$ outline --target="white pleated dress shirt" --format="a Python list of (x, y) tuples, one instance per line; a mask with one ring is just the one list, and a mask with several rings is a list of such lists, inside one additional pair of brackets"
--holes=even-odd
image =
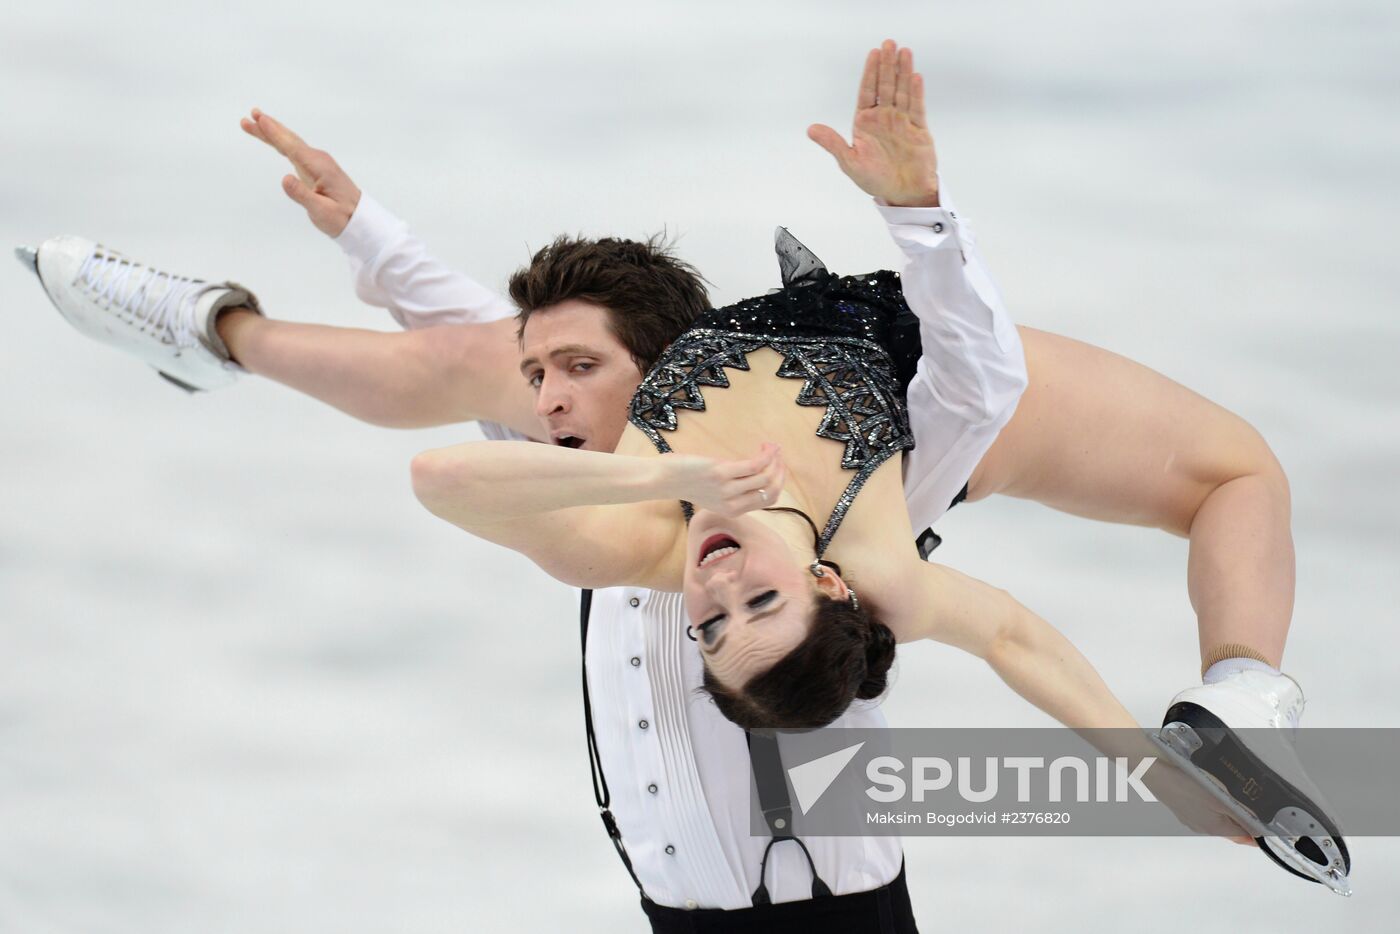
[[(586, 659), (596, 739), (614, 814), (633, 867), (648, 897), (666, 907), (749, 908), (767, 837), (750, 835), (751, 772), (744, 732), (724, 718), (701, 689), (702, 655), (685, 634), (686, 619), (680, 594), (622, 587), (594, 591)], [(902, 279), (906, 299), (920, 320), (923, 355), (908, 390), (910, 423), (917, 446), (903, 458), (912, 537), (940, 518), (1011, 415), (1027, 382), (1020, 338), (976, 250), (971, 230), (944, 199), (944, 208), (878, 207), (907, 260)], [(490, 321), (516, 314), (510, 301), (437, 261), (404, 223), (365, 194), (338, 241), (348, 256), (360, 299), (386, 309), (406, 328)], [(819, 874), (836, 895), (869, 890), (893, 881), (902, 863), (900, 839), (883, 837), (803, 837)], [(798, 846), (778, 844), (769, 856), (766, 880), (774, 903), (810, 898), (811, 872)], [(886, 727), (877, 700), (855, 702), (831, 727)], [(503, 425), (480, 423), (488, 439), (522, 439)]]

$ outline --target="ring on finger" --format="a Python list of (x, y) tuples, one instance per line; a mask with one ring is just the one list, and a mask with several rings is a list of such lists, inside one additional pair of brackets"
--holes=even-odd
[(765, 489), (760, 488), (758, 491), (761, 501), (766, 505), (768, 502), (768, 495)]

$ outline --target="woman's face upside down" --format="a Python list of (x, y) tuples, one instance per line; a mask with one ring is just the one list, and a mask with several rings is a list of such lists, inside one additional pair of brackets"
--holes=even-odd
[(765, 671), (799, 644), (808, 633), (818, 588), (841, 600), (848, 594), (840, 578), (828, 569), (822, 578), (814, 578), (808, 568), (813, 558), (809, 532), (798, 517), (782, 513), (751, 513), (732, 518), (698, 508), (688, 526), (684, 594), (687, 614), (709, 671), (728, 688), (739, 689), (753, 676)]

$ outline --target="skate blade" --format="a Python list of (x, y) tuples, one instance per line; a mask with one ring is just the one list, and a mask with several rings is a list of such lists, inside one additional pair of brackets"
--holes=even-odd
[(157, 369), (156, 372), (160, 377), (191, 394), (201, 392), (200, 388), (185, 382), (163, 371)]
[[(1193, 728), (1180, 722), (1170, 722), (1150, 738), (1167, 754), (1170, 760), (1196, 781), (1246, 827), (1262, 848), (1267, 846), (1270, 854), (1286, 867), (1342, 896), (1351, 896), (1352, 889), (1339, 854), (1327, 867), (1320, 865), (1297, 850), (1296, 841), (1305, 838), (1317, 842), (1302, 828), (1304, 824), (1316, 825), (1317, 821), (1301, 808), (1291, 807), (1279, 812), (1272, 821), (1265, 823), (1255, 813), (1236, 801), (1214, 777), (1193, 763), (1190, 756), (1203, 745)], [(1328, 834), (1322, 836), (1324, 847), (1334, 848), (1334, 843)]]
[(17, 259), (26, 266), (38, 277), (37, 250), (31, 247), (25, 246), (18, 246), (14, 251)]

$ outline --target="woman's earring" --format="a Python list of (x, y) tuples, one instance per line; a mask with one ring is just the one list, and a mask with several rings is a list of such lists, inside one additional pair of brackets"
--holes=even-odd
[(688, 624), (686, 627), (686, 634), (689, 639), (693, 642), (697, 642), (696, 636), (694, 634), (692, 626)]
[(848, 588), (848, 592), (850, 597), (850, 602), (853, 610), (859, 612), (860, 606), (855, 590)]
[(820, 578), (825, 576), (825, 572), (818, 561), (815, 560), (810, 566), (810, 570), (814, 577)]

